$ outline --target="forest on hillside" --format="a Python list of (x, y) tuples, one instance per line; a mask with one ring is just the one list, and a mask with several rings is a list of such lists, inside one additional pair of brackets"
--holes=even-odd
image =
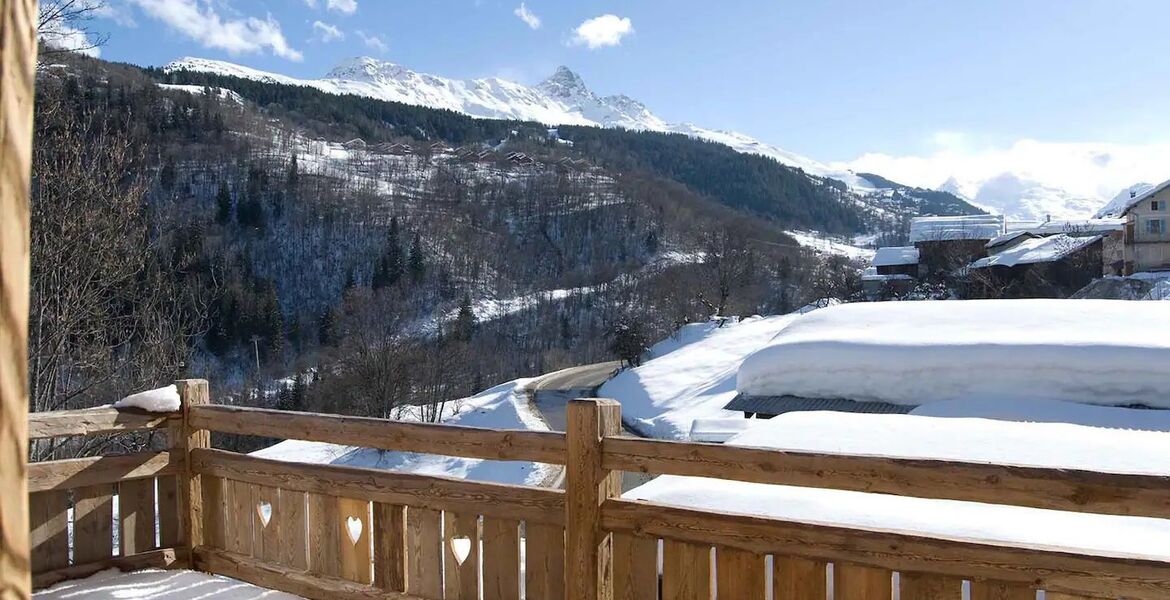
[[(792, 223), (711, 198), (690, 182), (668, 178), (669, 164), (642, 166), (617, 157), (637, 154), (595, 140), (597, 148), (572, 161), (541, 130), (507, 132), (491, 158), (473, 161), (453, 150), (470, 132), (436, 140), (438, 126), (425, 139), (449, 146), (435, 151), (417, 139), (391, 134), (384, 140), (414, 143), (418, 153), (393, 153), (368, 142), (345, 144), (353, 133), (347, 120), (330, 127), (289, 107), (265, 108), (215, 88), (161, 88), (151, 72), (70, 55), (38, 75), (33, 197), (33, 290), (30, 341), (32, 410), (41, 411), (91, 406), (183, 376), (210, 379), (218, 402), (392, 417), (408, 407), (433, 420), (458, 408), (450, 402), (507, 379), (620, 356), (626, 358), (685, 323), (720, 314), (784, 313), (819, 298), (855, 294), (858, 270), (839, 257), (821, 257), (799, 247), (782, 231)], [(100, 452), (101, 447), (35, 447), (42, 456)], [(331, 97), (340, 112), (347, 114), (352, 97)], [(509, 152), (523, 152), (526, 161), (509, 161)]]

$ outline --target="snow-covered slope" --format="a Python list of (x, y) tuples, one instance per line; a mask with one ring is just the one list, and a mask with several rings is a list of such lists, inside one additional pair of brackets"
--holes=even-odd
[(643, 104), (625, 95), (601, 96), (591, 91), (578, 74), (563, 65), (550, 77), (534, 87), (498, 78), (463, 80), (416, 72), (400, 65), (368, 57), (353, 58), (344, 61), (320, 79), (297, 79), (222, 61), (189, 57), (173, 61), (164, 67), (165, 72), (185, 70), (213, 73), (274, 83), (308, 86), (330, 93), (359, 95), (390, 101), (455, 111), (476, 117), (527, 120), (553, 125), (587, 125), (679, 133), (724, 144), (740, 152), (763, 155), (818, 176), (840, 180), (857, 189), (870, 190), (873, 186), (847, 169), (836, 168), (760, 141), (743, 134), (705, 128), (689, 123), (667, 123)]

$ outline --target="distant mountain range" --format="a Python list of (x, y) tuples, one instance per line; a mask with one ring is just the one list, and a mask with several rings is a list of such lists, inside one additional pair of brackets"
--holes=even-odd
[[(475, 117), (534, 121), (551, 125), (587, 125), (677, 133), (724, 144), (740, 152), (766, 156), (815, 176), (837, 180), (863, 195), (883, 190), (882, 176), (870, 178), (854, 172), (844, 163), (828, 164), (761, 141), (746, 134), (706, 128), (688, 122), (670, 123), (654, 114), (646, 105), (626, 95), (600, 95), (592, 91), (577, 73), (562, 65), (554, 74), (534, 87), (499, 78), (455, 79), (414, 71), (401, 65), (368, 57), (347, 59), (319, 79), (299, 79), (223, 61), (189, 57), (170, 62), (163, 71), (189, 70), (284, 84), (308, 86), (329, 93), (358, 95), (408, 104), (455, 111)], [(1108, 198), (1087, 198), (1047, 182), (1038, 181), (1025, 175), (1007, 172), (975, 179), (952, 177), (933, 189), (949, 193), (984, 209), (1020, 219), (1085, 216), (1095, 213)]]

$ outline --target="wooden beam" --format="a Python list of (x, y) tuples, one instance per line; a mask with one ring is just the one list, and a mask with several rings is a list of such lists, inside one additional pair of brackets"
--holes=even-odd
[(615, 500), (606, 501), (602, 508), (602, 524), (605, 529), (690, 542), (734, 547), (758, 553), (800, 557), (823, 561), (842, 562), (897, 571), (926, 573), (972, 579), (986, 579), (1025, 584), (1052, 591), (1136, 600), (1158, 600), (1170, 597), (1170, 563), (1127, 557), (1089, 556), (1034, 548), (1014, 547), (922, 537), (889, 532), (793, 522), (753, 516), (714, 513), (637, 501)]
[(197, 406), (190, 409), (189, 420), (193, 427), (221, 432), (264, 437), (313, 441), (372, 448), (496, 460), (532, 461), (553, 464), (564, 464), (566, 443), (564, 433), (521, 430), (499, 430), (471, 427), (395, 421), (382, 419), (230, 406)]
[(605, 436), (621, 434), (620, 404), (612, 400), (580, 399), (568, 401), (568, 441), (565, 508), (566, 538), (566, 599), (571, 600), (613, 600), (613, 535), (601, 527), (601, 503), (608, 499), (620, 496), (621, 473), (603, 470), (601, 441)]
[(287, 462), (211, 449), (191, 450), (191, 466), (194, 473), (303, 492), (395, 504), (563, 525), (564, 493), (559, 490), (463, 480), (454, 478), (422, 475), (367, 468)]
[(114, 409), (111, 405), (95, 408), (34, 413), (28, 414), (29, 432), (30, 439), (40, 439), (65, 436), (78, 436), (147, 430), (165, 427), (174, 419), (173, 415), (144, 412), (146, 411)]
[(31, 593), (29, 525), (27, 474), (28, 435), (27, 431), (28, 399), (27, 352), (28, 342), (30, 229), (29, 216), (36, 46), (37, 0), (0, 0), (0, 490), (0, 592), (0, 597), (27, 598)]
[(84, 578), (104, 570), (114, 568), (124, 571), (132, 571), (150, 568), (162, 569), (179, 568), (186, 563), (187, 556), (185, 548), (163, 548), (127, 556), (114, 557), (84, 564), (76, 565), (40, 574), (33, 577), (33, 587), (38, 589), (50, 586), (63, 581)]
[(1069, 511), (1134, 516), (1170, 518), (1170, 477), (1011, 466), (934, 460), (842, 455), (630, 438), (608, 437), (603, 442), (605, 468), (614, 470), (705, 477), (740, 481), (990, 503)]
[(194, 547), (208, 543), (204, 534), (204, 499), (203, 482), (192, 470), (190, 456), (192, 450), (210, 447), (210, 432), (193, 427), (190, 423), (190, 410), (196, 406), (204, 406), (210, 403), (210, 395), (208, 381), (199, 379), (176, 380), (176, 387), (180, 397), (182, 418), (179, 426), (171, 426), (168, 431), (170, 446), (174, 452), (182, 453), (184, 460), (184, 468), (180, 474), (179, 489), (179, 515), (183, 541), (189, 558)]
[(178, 473), (183, 467), (183, 457), (167, 451), (158, 451), (112, 456), (102, 456), (33, 463), (28, 466), (28, 488), (30, 492), (71, 489)]
[(265, 588), (282, 591), (312, 600), (427, 600), (421, 597), (382, 589), (369, 585), (361, 584), (337, 577), (314, 575), (307, 572), (269, 563), (241, 554), (201, 546), (195, 549), (195, 561), (196, 567), (207, 572), (218, 574), (244, 581)]

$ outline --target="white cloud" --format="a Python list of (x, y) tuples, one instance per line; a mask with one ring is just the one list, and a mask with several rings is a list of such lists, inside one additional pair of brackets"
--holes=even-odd
[(576, 28), (570, 43), (574, 45), (584, 45), (591, 49), (609, 46), (618, 46), (624, 37), (634, 32), (631, 20), (611, 14), (606, 14), (585, 21)]
[(362, 40), (366, 46), (381, 53), (384, 53), (388, 51), (388, 44), (376, 35), (366, 35), (363, 31), (359, 30), (355, 32)]
[(1138, 182), (1158, 183), (1170, 177), (1170, 143), (1126, 144), (1103, 142), (1050, 142), (1022, 139), (1008, 145), (980, 143), (975, 136), (953, 131), (940, 131), (929, 137), (937, 149), (922, 155), (866, 154), (852, 161), (832, 165), (837, 168), (875, 173), (904, 184), (933, 188), (943, 187), (958, 192), (982, 205), (1006, 212), (1042, 216), (1047, 213), (1071, 215), (1091, 213), (1123, 189)]
[(326, 43), (336, 40), (344, 39), (344, 33), (339, 30), (336, 26), (325, 23), (318, 20), (312, 24), (313, 29), (318, 35), (319, 40)]
[[(348, 15), (354, 14), (358, 8), (356, 0), (325, 0), (325, 8), (328, 10)], [(305, 4), (312, 9), (318, 8), (318, 0), (304, 0)]]
[(280, 24), (269, 15), (266, 19), (251, 17), (235, 19), (223, 19), (210, 4), (201, 4), (195, 0), (130, 0), (150, 16), (164, 22), (170, 27), (210, 48), (222, 49), (232, 54), (261, 52), (266, 49), (278, 56), (294, 61), (303, 60), (302, 53), (290, 47), (281, 30)]
[(85, 31), (70, 26), (58, 21), (47, 23), (40, 35), (41, 43), (55, 49), (75, 52), (96, 58), (100, 56), (100, 49), (89, 37)]
[(541, 19), (529, 10), (523, 2), (514, 10), (514, 14), (530, 28), (534, 30), (541, 28)]

